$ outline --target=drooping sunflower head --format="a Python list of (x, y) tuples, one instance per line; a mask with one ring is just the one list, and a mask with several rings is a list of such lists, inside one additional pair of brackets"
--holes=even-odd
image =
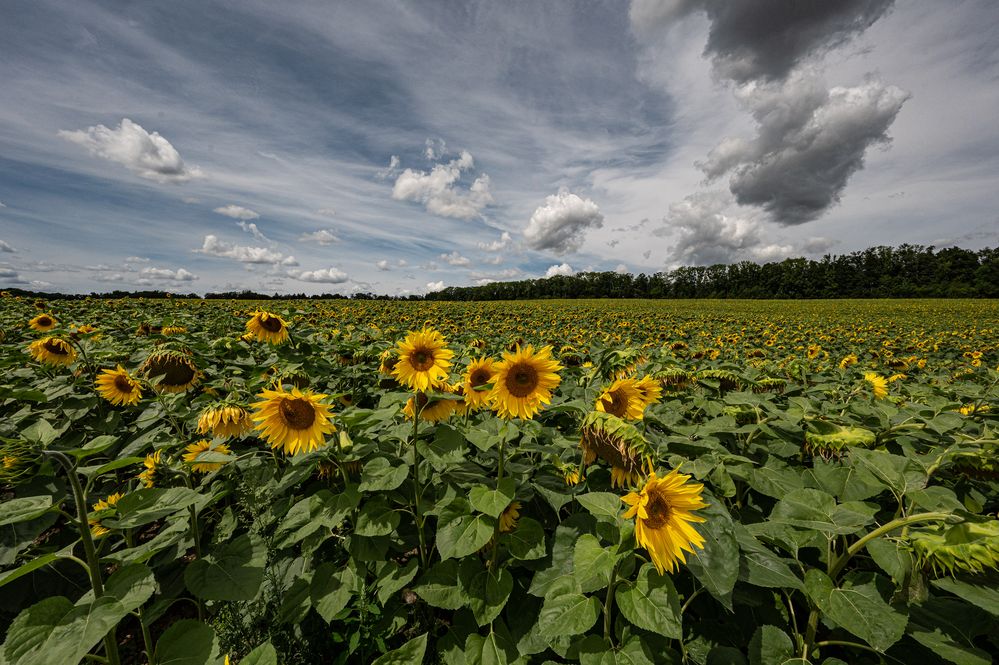
[(59, 337), (46, 337), (32, 342), (29, 348), (29, 352), (34, 359), (45, 364), (56, 366), (69, 366), (77, 359), (77, 352), (69, 342)]
[(665, 391), (676, 392), (686, 389), (691, 383), (693, 379), (690, 372), (678, 367), (669, 367), (654, 374), (654, 378), (659, 381), (660, 384)]
[(403, 340), (399, 341), (396, 350), (398, 359), (392, 370), (392, 375), (403, 385), (413, 390), (422, 392), (439, 386), (447, 381), (450, 361), (454, 354), (452, 350), (448, 349), (442, 334), (428, 326), (419, 331), (410, 331)]
[(408, 399), (403, 411), (406, 418), (412, 421), (418, 409), (421, 421), (434, 423), (448, 419), (455, 411), (456, 407), (459, 403), (458, 400), (444, 398), (432, 399), (421, 392)]
[(147, 454), (143, 462), (145, 468), (137, 477), (147, 489), (154, 487), (156, 483), (162, 479), (164, 471), (163, 469), (162, 454), (162, 450), (157, 450), (152, 453)]
[(114, 370), (106, 369), (102, 370), (96, 381), (96, 389), (99, 394), (114, 405), (136, 405), (142, 396), (142, 390), (138, 381), (131, 377), (127, 371), (119, 364)]
[(48, 313), (44, 313), (36, 316), (29, 321), (29, 326), (34, 330), (44, 332), (54, 329), (58, 326), (58, 320), (52, 315)]
[(754, 393), (763, 393), (767, 392), (778, 393), (783, 393), (787, 385), (787, 381), (785, 379), (777, 377), (765, 377), (756, 381), (756, 382), (752, 389)]
[(279, 316), (269, 312), (257, 310), (246, 323), (246, 329), (248, 334), (258, 341), (265, 342), (276, 345), (283, 343), (289, 339), (288, 324)]
[(509, 533), (515, 530), (520, 514), (520, 510), (522, 506), (520, 502), (515, 500), (508, 505), (499, 516), (499, 523), (498, 528), (500, 533)]
[(948, 527), (942, 525), (912, 530), (908, 535), (910, 545), (919, 563), (924, 569), (931, 570), (940, 575), (946, 574), (953, 575), (960, 572), (976, 574), (991, 571), (999, 571), (999, 520), (992, 519), (980, 522), (964, 522)]
[(101, 523), (103, 519), (111, 516), (116, 513), (115, 506), (122, 497), (122, 493), (114, 493), (103, 499), (98, 501), (92, 506), (93, 512), (88, 518), (92, 537), (97, 538), (102, 537), (111, 531)]
[(285, 453), (292, 455), (311, 452), (325, 445), (325, 436), (337, 430), (330, 419), (331, 415), (329, 406), (320, 402), (328, 396), (294, 388), (289, 392), (281, 388), (277, 390), (264, 390), (258, 397), (262, 400), (251, 405), (255, 411), (252, 417), (256, 428), (272, 448), (282, 448)]
[(707, 521), (703, 517), (695, 515), (693, 511), (707, 507), (701, 496), (703, 484), (687, 482), (691, 476), (681, 474), (675, 469), (661, 479), (652, 471), (641, 490), (622, 497), (622, 501), (630, 506), (622, 516), (627, 519), (635, 519), (635, 536), (637, 544), (647, 550), (653, 563), (661, 575), (666, 571), (675, 572), (680, 564), (685, 563), (684, 551), (694, 554), (694, 548), (703, 548), (704, 539), (690, 524)]
[(864, 376), (864, 380), (868, 385), (875, 399), (882, 399), (886, 397), (888, 393), (888, 382), (886, 378), (874, 372), (865, 372)]
[(857, 426), (844, 426), (821, 420), (809, 420), (805, 433), (805, 451), (815, 454), (827, 459), (841, 456), (850, 447), (866, 448), (871, 446), (877, 441), (877, 436), (873, 431)]
[(210, 434), (216, 438), (240, 437), (250, 431), (253, 427), (249, 412), (242, 406), (226, 402), (221, 402), (209, 406), (202, 410), (199, 417), (197, 431), (201, 434)]
[(717, 385), (717, 389), (721, 392), (738, 390), (740, 381), (739, 376), (733, 371), (719, 368), (717, 369), (709, 369), (701, 371), (697, 377), (702, 384), (711, 387)]
[(0, 440), (0, 485), (14, 485), (29, 480), (34, 477), (35, 472), (40, 464), (40, 453), (33, 445), (25, 441), (17, 439)]
[(552, 356), (552, 346), (546, 346), (536, 351), (529, 345), (525, 348), (518, 347), (514, 352), (504, 352), (502, 360), (494, 365), (495, 373), (492, 387), (487, 396), (488, 402), (501, 418), (519, 418), (529, 419), (539, 412), (542, 406), (551, 402), (552, 392), (562, 380), (557, 372), (564, 368)]
[(197, 383), (199, 376), (197, 367), (189, 355), (179, 351), (167, 350), (157, 350), (148, 356), (142, 367), (142, 372), (153, 384), (154, 388), (157, 392), (180, 393), (189, 389)]
[(379, 373), (384, 376), (389, 377), (393, 377), (393, 371), (399, 359), (396, 349), (385, 349), (379, 356), (380, 363), (379, 366)]
[(595, 409), (625, 419), (638, 420), (642, 419), (645, 407), (644, 394), (637, 386), (637, 382), (634, 378), (617, 379), (602, 391), (595, 403)]
[(209, 473), (220, 469), (225, 463), (225, 461), (198, 461), (203, 458), (203, 453), (215, 453), (223, 455), (228, 455), (232, 452), (224, 443), (214, 443), (208, 440), (203, 440), (198, 442), (190, 444), (185, 448), (186, 452), (183, 456), (184, 462), (190, 465), (193, 471), (200, 473)]
[(589, 413), (584, 420), (581, 430), (580, 447), (583, 453), (583, 461), (586, 466), (600, 458), (611, 466), (612, 482), (613, 486), (622, 486), (632, 484), (640, 480), (643, 461), (649, 458), (649, 446), (637, 428), (614, 415), (605, 412), (595, 411)]
[(484, 407), (487, 403), (488, 393), (488, 385), (494, 378), (496, 371), (496, 362), (493, 358), (481, 357), (472, 360), (465, 372), (462, 386), (465, 403), (471, 408), (476, 409)]

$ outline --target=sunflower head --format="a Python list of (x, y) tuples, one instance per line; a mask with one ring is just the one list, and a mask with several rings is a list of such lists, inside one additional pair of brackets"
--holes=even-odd
[(666, 571), (675, 572), (680, 564), (685, 563), (684, 551), (694, 554), (694, 548), (703, 548), (704, 539), (690, 524), (707, 521), (702, 517), (695, 515), (693, 511), (707, 507), (701, 496), (703, 484), (687, 482), (691, 476), (681, 474), (676, 469), (660, 479), (653, 471), (640, 491), (630, 493), (621, 499), (630, 506), (622, 516), (627, 519), (635, 519), (635, 535), (637, 544), (647, 550), (653, 563), (661, 576)]
[(669, 367), (654, 374), (654, 378), (659, 382), (664, 391), (675, 392), (681, 391), (689, 387), (693, 379), (692, 375), (687, 371), (678, 367)]
[(581, 430), (580, 446), (583, 452), (583, 462), (587, 465), (600, 458), (610, 465), (612, 470), (612, 484), (616, 486), (630, 484), (640, 479), (642, 463), (649, 457), (650, 452), (648, 444), (636, 427), (611, 414), (599, 411), (589, 412), (584, 420)]
[(872, 431), (861, 427), (853, 426), (843, 426), (821, 420), (812, 420), (807, 423), (808, 428), (805, 432), (805, 450), (826, 459), (840, 456), (848, 447), (861, 447), (866, 448), (872, 446), (877, 440), (876, 434)]
[(495, 371), (493, 386), (487, 396), (488, 402), (501, 418), (519, 418), (529, 419), (539, 412), (542, 406), (551, 402), (552, 392), (562, 381), (557, 372), (564, 368), (552, 356), (552, 347), (546, 346), (535, 352), (532, 345), (522, 348), (518, 347), (514, 352), (504, 352), (502, 360), (494, 365)]
[(999, 570), (999, 520), (992, 519), (980, 522), (964, 522), (948, 527), (940, 525), (910, 531), (908, 535), (911, 548), (921, 566), (940, 575), (947, 574), (953, 575), (961, 572), (973, 574)]
[(242, 406), (227, 402), (221, 402), (209, 406), (202, 410), (199, 416), (197, 431), (201, 434), (210, 434), (215, 438), (241, 437), (253, 428), (249, 412)]
[(56, 366), (69, 366), (77, 359), (77, 352), (69, 342), (59, 337), (46, 337), (33, 342), (29, 347), (29, 352), (34, 359), (45, 364)]
[(0, 439), (0, 485), (14, 485), (31, 479), (40, 463), (40, 455), (37, 449), (27, 442), (19, 439)]
[(737, 374), (731, 370), (721, 369), (708, 369), (700, 372), (697, 377), (699, 381), (709, 380), (712, 383), (717, 382), (718, 390), (722, 392), (737, 390), (739, 387), (740, 380)]
[(137, 477), (147, 489), (155, 486), (157, 482), (163, 480), (164, 470), (164, 464), (162, 460), (162, 454), (161, 450), (157, 450), (152, 453), (147, 454), (143, 462), (145, 468)]
[(41, 332), (46, 332), (58, 327), (58, 320), (52, 315), (48, 313), (44, 313), (36, 316), (29, 321), (29, 326), (34, 330)]
[(118, 365), (114, 370), (108, 369), (102, 370), (96, 381), (96, 389), (99, 394), (114, 405), (136, 405), (142, 396), (142, 390), (138, 381), (131, 377), (122, 366)]
[(232, 452), (225, 444), (221, 443), (215, 444), (211, 441), (205, 440), (190, 444), (185, 448), (186, 452), (183, 456), (184, 462), (190, 465), (193, 471), (200, 473), (209, 473), (219, 469), (226, 463), (222, 461), (217, 462), (213, 461), (199, 461), (199, 457), (204, 453), (208, 452), (228, 455)]
[(622, 419), (639, 420), (643, 418), (645, 406), (644, 393), (637, 386), (637, 380), (630, 378), (616, 380), (602, 391), (595, 404), (595, 409), (615, 416)]
[(102, 525), (102, 520), (113, 515), (116, 511), (115, 506), (122, 497), (122, 493), (115, 493), (110, 495), (105, 499), (100, 500), (93, 505), (93, 512), (88, 519), (92, 537), (97, 538), (102, 537), (111, 531), (108, 528)]
[(396, 351), (398, 359), (392, 370), (392, 375), (403, 385), (415, 391), (425, 391), (440, 386), (446, 382), (453, 352), (446, 347), (446, 343), (441, 333), (431, 328), (426, 327), (419, 331), (410, 331), (405, 338), (398, 343)]
[(472, 360), (466, 370), (463, 378), (462, 389), (465, 403), (471, 408), (476, 409), (482, 408), (487, 404), (488, 386), (492, 381), (496, 372), (496, 362), (493, 358), (481, 357)]
[(289, 339), (288, 324), (280, 316), (266, 311), (258, 310), (252, 314), (251, 318), (247, 321), (245, 326), (248, 334), (255, 340), (276, 345), (284, 343)]
[(434, 399), (429, 398), (425, 393), (420, 392), (408, 399), (403, 411), (406, 418), (411, 421), (418, 409), (421, 421), (433, 423), (439, 422), (447, 419), (455, 412), (456, 406), (460, 403), (456, 400), (444, 398)]
[(154, 388), (157, 392), (180, 393), (189, 389), (197, 383), (199, 376), (198, 368), (188, 354), (179, 351), (167, 350), (157, 350), (148, 356), (142, 366), (141, 371), (154, 384)]
[(327, 395), (294, 388), (289, 392), (280, 387), (276, 390), (265, 390), (259, 395), (260, 401), (253, 404), (254, 412), (252, 419), (261, 436), (274, 448), (282, 448), (285, 453), (292, 455), (311, 452), (325, 445), (325, 436), (337, 430), (331, 421), (330, 407), (321, 402)]
[(763, 393), (768, 392), (780, 394), (785, 390), (787, 383), (785, 379), (774, 377), (765, 377), (758, 380), (755, 384), (752, 389), (754, 393)]
[(886, 378), (874, 372), (865, 372), (864, 376), (864, 380), (868, 385), (875, 399), (884, 399), (888, 393), (888, 382)]
[(515, 530), (520, 514), (520, 510), (522, 506), (520, 502), (515, 500), (510, 503), (503, 511), (500, 515), (498, 528), (500, 533), (509, 533)]

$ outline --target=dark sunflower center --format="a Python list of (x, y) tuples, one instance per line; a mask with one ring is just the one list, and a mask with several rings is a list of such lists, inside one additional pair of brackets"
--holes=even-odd
[(260, 322), (261, 327), (262, 327), (269, 332), (273, 333), (280, 332), (283, 326), (281, 320), (276, 317), (261, 317)]
[(126, 376), (122, 375), (117, 375), (114, 380), (114, 385), (116, 389), (120, 392), (125, 393), (131, 393), (133, 389), (131, 381)]
[(417, 407), (421, 409), (427, 405), (429, 401), (429, 399), (425, 393), (421, 392), (416, 395), (416, 403)]
[(667, 497), (658, 492), (653, 492), (646, 507), (649, 516), (645, 521), (645, 526), (650, 529), (656, 530), (660, 529), (670, 521), (672, 514), (672, 507)]
[(411, 364), (416, 371), (428, 371), (434, 364), (434, 357), (432, 353), (424, 349), (418, 349), (411, 354), (410, 359)]
[(45, 326), (46, 327), (52, 325), (52, 319), (47, 316), (43, 315), (37, 319), (37, 324), (41, 326)]
[(69, 355), (69, 348), (61, 342), (61, 340), (52, 339), (46, 341), (43, 345), (47, 352), (57, 355)]
[(162, 375), (163, 378), (158, 385), (165, 386), (183, 386), (188, 384), (195, 378), (196, 370), (184, 359), (171, 356), (159, 359), (151, 364), (150, 371), (150, 375), (155, 376)]
[(487, 369), (481, 368), (476, 370), (470, 375), (469, 380), (470, 385), (474, 388), (487, 384), (493, 376)]
[(506, 382), (506, 389), (515, 397), (522, 398), (532, 394), (539, 384), (539, 378), (537, 370), (529, 364), (525, 363), (518, 363), (511, 367), (507, 375)]
[(607, 398), (606, 396), (602, 401), (606, 412), (619, 418), (623, 418), (627, 410), (628, 402), (627, 398), (619, 391), (612, 391)]
[(310, 428), (316, 420), (316, 412), (312, 403), (308, 400), (301, 398), (295, 398), (293, 399), (284, 399), (280, 405), (280, 411), (287, 424), (291, 429), (302, 430)]

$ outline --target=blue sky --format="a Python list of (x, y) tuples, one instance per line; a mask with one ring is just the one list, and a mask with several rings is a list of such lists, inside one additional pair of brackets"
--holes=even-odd
[(200, 292), (248, 288), (264, 292), (423, 293), (437, 288), (591, 270), (654, 272), (680, 265), (813, 256), (905, 242), (975, 248), (999, 245), (999, 41), (999, 4), (989, 1), (847, 0), (789, 17), (778, 0), (605, 0), (533, 2), (119, 2), (7, 0), (0, 32), (0, 285), (74, 292), (151, 288)]

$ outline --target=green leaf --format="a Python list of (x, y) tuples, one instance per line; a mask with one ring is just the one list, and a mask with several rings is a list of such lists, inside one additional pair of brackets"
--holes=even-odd
[(980, 647), (987, 645), (982, 636), (994, 637), (996, 621), (994, 617), (961, 600), (950, 598), (931, 598), (926, 602), (912, 606), (908, 632), (911, 637), (938, 656), (959, 665), (989, 665), (995, 660)]
[(97, 477), (107, 472), (143, 463), (144, 457), (122, 457), (100, 465), (84, 467), (78, 467), (77, 471), (89, 479)]
[(277, 654), (275, 649), (269, 641), (258, 646), (239, 661), (238, 665), (278, 665)]
[(780, 499), (790, 492), (804, 487), (804, 482), (799, 474), (775, 458), (770, 458), (763, 467), (753, 469), (749, 474), (748, 483), (754, 490), (770, 497)]
[(383, 563), (383, 569), (379, 574), (377, 582), (378, 591), (377, 596), (380, 603), (384, 605), (397, 592), (409, 583), (418, 573), (418, 562), (417, 558), (411, 558), (405, 566), (400, 566), (393, 561), (387, 561)]
[(599, 519), (608, 517), (614, 520), (618, 519), (624, 511), (625, 506), (622, 504), (621, 497), (615, 494), (606, 492), (589, 492), (589, 493), (577, 495), (576, 500), (593, 515)]
[(462, 665), (505, 665), (509, 663), (517, 662), (518, 652), (517, 647), (506, 633), (495, 630), (491, 630), (489, 634), (485, 636), (473, 633), (466, 638)]
[(599, 539), (591, 534), (584, 534), (577, 541), (574, 548), (573, 561), (574, 573), (580, 585), (580, 590), (584, 592), (592, 592), (606, 587), (610, 582), (611, 574), (617, 560), (614, 554), (609, 550), (601, 546)]
[(275, 533), (274, 540), (276, 547), (281, 548), (289, 547), (301, 541), (321, 528), (331, 529), (339, 525), (351, 511), (355, 509), (360, 502), (361, 496), (353, 486), (349, 486), (335, 496), (328, 490), (322, 490), (297, 502), (287, 513)]
[(384, 536), (393, 533), (400, 523), (400, 516), (398, 512), (390, 508), (384, 498), (380, 496), (372, 500), (364, 502), (358, 515), (354, 531), (356, 535), (365, 537)]
[(40, 446), (46, 449), (62, 432), (54, 429), (50, 423), (45, 420), (40, 420), (21, 430), (21, 437), (25, 440)]
[(33, 519), (40, 516), (51, 508), (53, 504), (53, 498), (49, 496), (35, 496), (31, 497), (17, 498), (4, 501), (0, 504), (0, 526), (4, 526)]
[(325, 562), (318, 567), (314, 574), (310, 591), (312, 605), (327, 623), (331, 622), (347, 605), (351, 597), (358, 589), (360, 582), (355, 572), (349, 568), (343, 568), (330, 562)]
[(436, 545), (442, 559), (460, 558), (476, 552), (488, 543), (495, 531), (496, 520), (483, 514), (471, 515), (470, 504), (462, 499), (456, 499), (442, 510), (438, 522)]
[(205, 665), (214, 664), (219, 655), (219, 646), (215, 632), (210, 625), (191, 619), (183, 619), (171, 625), (157, 641), (154, 660), (157, 665)]
[(409, 466), (401, 460), (397, 460), (394, 464), (385, 458), (378, 457), (372, 459), (366, 463), (363, 469), (360, 483), (358, 490), (362, 492), (387, 491), (396, 489), (405, 481), (409, 474)]
[(199, 507), (207, 503), (208, 498), (195, 491), (185, 487), (167, 489), (148, 488), (129, 493), (122, 497), (116, 505), (119, 517), (106, 519), (104, 525), (117, 529), (133, 528), (154, 522), (162, 518), (192, 506)]
[(544, 530), (540, 523), (529, 517), (521, 517), (518, 521), (517, 527), (511, 532), (501, 535), (501, 542), (505, 544), (513, 558), (521, 560), (532, 560), (542, 558), (546, 555), (545, 535)]
[(706, 508), (698, 510), (697, 514), (705, 518), (707, 522), (692, 525), (705, 539), (704, 548), (686, 557), (688, 568), (716, 599), (728, 609), (732, 610), (732, 592), (739, 575), (739, 547), (735, 535), (734, 526), (731, 516), (720, 501), (705, 491), (703, 495), (704, 500), (710, 505)]
[(640, 569), (636, 582), (624, 581), (616, 588), (615, 601), (622, 614), (629, 622), (638, 627), (669, 638), (682, 639), (682, 623), (679, 598), (670, 576), (659, 575), (653, 564), (646, 564)]
[(790, 566), (791, 560), (783, 559), (768, 549), (747, 530), (742, 524), (734, 523), (735, 532), (742, 554), (740, 561), (739, 579), (755, 586), (771, 588), (782, 588), (787, 587), (800, 590), (804, 589), (802, 581), (792, 570)]
[(427, 645), (427, 634), (425, 633), (411, 640), (398, 649), (385, 653), (374, 661), (371, 665), (420, 665), (423, 661)]
[(414, 587), (413, 591), (431, 606), (451, 610), (456, 610), (465, 605), (468, 599), (458, 582), (458, 561), (454, 559), (448, 559), (433, 566), (420, 580), (420, 584)]
[(0, 575), (0, 587), (49, 564), (59, 559), (59, 555), (52, 553), (48, 553), (34, 558), (28, 562), (15, 569), (6, 571)]
[(850, 448), (850, 458), (859, 466), (887, 485), (898, 496), (924, 488), (928, 480), (926, 472), (918, 463), (908, 458), (896, 455), (880, 450), (868, 450), (857, 448)]
[(801, 529), (817, 530), (827, 534), (849, 534), (857, 532), (861, 527), (874, 521), (877, 506), (858, 502), (848, 502), (838, 505), (833, 496), (819, 490), (806, 488), (790, 491), (774, 508), (770, 517), (771, 522), (786, 524)]
[(538, 624), (541, 634), (550, 639), (562, 636), (570, 636), (582, 634), (595, 624), (600, 613), (600, 604), (596, 598), (584, 596), (580, 593), (563, 593), (546, 598), (539, 615)]
[(867, 552), (882, 570), (889, 574), (897, 583), (901, 584), (911, 572), (913, 568), (913, 560), (910, 550), (902, 543), (894, 540), (890, 540), (885, 537), (879, 537), (867, 543), (866, 548)]
[(990, 613), (995, 616), (999, 617), (999, 588), (993, 583), (982, 580), (977, 580), (973, 577), (963, 580), (946, 577), (931, 581), (933, 586), (953, 594), (978, 607)]
[(513, 577), (506, 568), (501, 568), (496, 572), (490, 571), (477, 560), (470, 557), (460, 562), (459, 577), (462, 592), (479, 626), (487, 625), (499, 615), (506, 603), (513, 588)]
[(484, 485), (476, 485), (469, 490), (469, 500), (473, 509), (490, 517), (497, 518), (515, 498), (516, 485), (512, 478), (507, 477), (501, 480), (497, 489), (493, 490)]
[(846, 577), (841, 588), (836, 588), (828, 576), (816, 569), (811, 569), (806, 573), (805, 582), (806, 593), (829, 620), (865, 641), (873, 648), (881, 652), (885, 651), (902, 637), (908, 620), (908, 616), (886, 603), (877, 585), (883, 578), (870, 574), (851, 574)]
[(578, 647), (579, 662), (583, 665), (663, 665), (680, 662), (672, 658), (672, 654), (643, 646), (642, 639), (634, 635), (614, 649), (602, 638), (596, 635), (590, 635), (579, 642)]
[(197, 597), (209, 600), (251, 600), (256, 597), (263, 579), (266, 556), (266, 548), (261, 538), (257, 535), (245, 534), (223, 545), (210, 554), (189, 564), (185, 571), (184, 576), (186, 586)]
[(794, 659), (794, 646), (789, 636), (777, 627), (770, 625), (759, 626), (749, 644), (749, 657), (750, 665), (781, 665)]
[(103, 435), (96, 437), (80, 448), (69, 451), (68, 452), (78, 459), (81, 459), (104, 451), (113, 446), (118, 441), (118, 437), (110, 435)]

